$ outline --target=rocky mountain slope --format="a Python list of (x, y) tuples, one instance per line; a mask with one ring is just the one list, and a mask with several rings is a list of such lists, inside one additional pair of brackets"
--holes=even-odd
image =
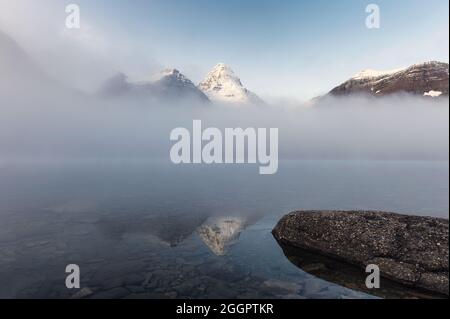
[(179, 71), (175, 69), (167, 69), (155, 76), (150, 80), (138, 82), (130, 82), (125, 74), (120, 73), (107, 80), (102, 86), (99, 91), (98, 94), (104, 97), (117, 97), (121, 96), (147, 98), (158, 100), (182, 100), (191, 99), (192, 101), (209, 102), (208, 97), (196, 87), (194, 83), (191, 81)]
[(367, 94), (373, 96), (384, 96), (396, 93), (405, 93), (434, 98), (439, 97), (448, 96), (449, 92), (449, 64), (440, 62), (433, 61), (414, 65), (404, 69), (400, 69), (389, 71), (366, 70), (359, 73), (347, 81), (331, 90), (330, 95), (337, 96), (343, 96), (357, 94)]

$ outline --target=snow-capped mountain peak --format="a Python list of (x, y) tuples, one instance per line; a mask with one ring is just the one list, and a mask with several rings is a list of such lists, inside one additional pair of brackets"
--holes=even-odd
[(216, 84), (222, 84), (227, 82), (231, 82), (237, 85), (238, 86), (242, 86), (242, 84), (240, 80), (235, 74), (233, 70), (227, 65), (222, 63), (219, 63), (211, 70), (207, 76), (205, 81), (204, 82)]
[(251, 104), (262, 103), (261, 99), (244, 87), (240, 79), (228, 65), (221, 63), (219, 63), (209, 72), (204, 81), (199, 84), (199, 89), (205, 93), (210, 99), (215, 101), (239, 104)]

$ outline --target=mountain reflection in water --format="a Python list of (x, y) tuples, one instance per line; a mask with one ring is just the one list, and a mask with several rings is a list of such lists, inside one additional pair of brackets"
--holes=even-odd
[(237, 242), (241, 233), (247, 225), (247, 220), (242, 217), (211, 217), (204, 224), (197, 229), (197, 232), (204, 243), (210, 248), (212, 252), (218, 256), (222, 256), (226, 254), (229, 247)]
[[(300, 269), (288, 260), (270, 232), (284, 214), (297, 209), (375, 209), (433, 215), (448, 218), (448, 163), (428, 162), (394, 162), (292, 161), (282, 163), (279, 173), (270, 177), (257, 175), (252, 167), (180, 167), (157, 162), (106, 162), (97, 163), (43, 163), (0, 166), (0, 298), (239, 298), (243, 299), (266, 298), (374, 298), (355, 287), (315, 273), (308, 268)], [(76, 292), (65, 288), (65, 267), (73, 263), (80, 265), (82, 291)]]

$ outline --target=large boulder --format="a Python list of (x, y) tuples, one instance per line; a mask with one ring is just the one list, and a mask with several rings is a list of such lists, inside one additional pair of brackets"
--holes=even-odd
[(393, 213), (358, 211), (300, 211), (291, 213), (282, 218), (273, 231), (274, 237), (282, 244), (300, 248), (363, 268), (370, 264), (377, 264), (380, 268), (382, 277), (410, 287), (418, 288), (445, 295), (449, 294), (448, 266), (449, 260), (449, 224), (448, 220), (438, 218), (402, 215)]

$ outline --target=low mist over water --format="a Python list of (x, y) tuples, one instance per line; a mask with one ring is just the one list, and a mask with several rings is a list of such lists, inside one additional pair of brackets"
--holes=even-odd
[(43, 159), (54, 159), (113, 158), (168, 159), (171, 145), (169, 132), (178, 127), (192, 128), (192, 120), (201, 119), (204, 127), (231, 128), (279, 128), (280, 159), (366, 159), (405, 160), (448, 160), (448, 99), (432, 100), (402, 96), (388, 97), (375, 100), (361, 97), (347, 98), (327, 98), (312, 107), (286, 107), (282, 104), (247, 106), (228, 108), (222, 105), (196, 105), (192, 100), (179, 103), (141, 101), (122, 99), (118, 101), (74, 94), (62, 94), (58, 91), (25, 96), (4, 94), (0, 96), (3, 114), (0, 120), (0, 159), (12, 158), (24, 160)]

